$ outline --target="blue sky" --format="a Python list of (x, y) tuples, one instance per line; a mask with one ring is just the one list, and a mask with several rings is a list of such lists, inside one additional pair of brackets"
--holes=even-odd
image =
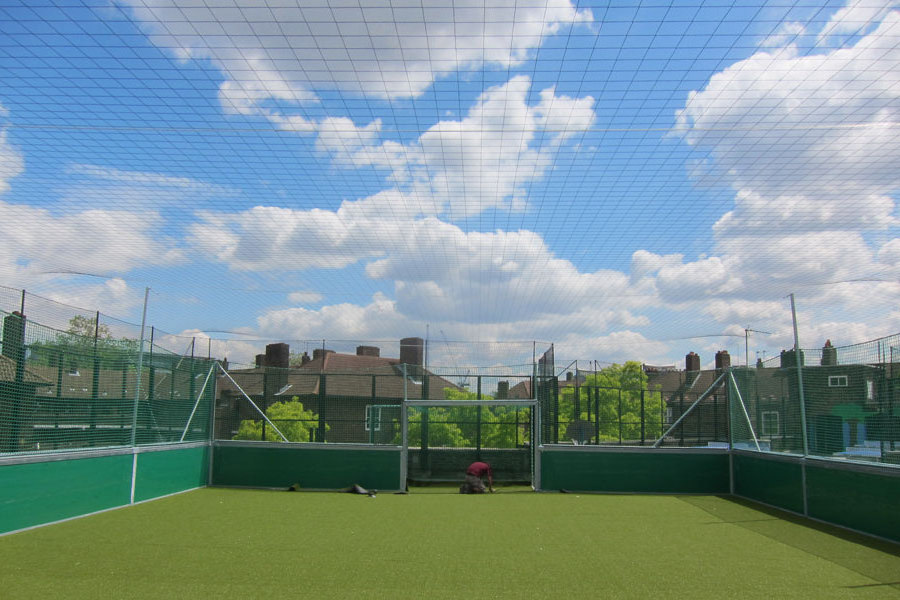
[[(349, 340), (339, 347), (435, 332), (450, 340), (538, 340), (556, 343), (561, 359), (677, 363), (691, 349), (707, 363), (723, 347), (743, 359), (744, 327), (773, 332), (753, 339), (752, 357), (793, 345), (787, 293), (797, 294), (803, 345), (848, 344), (900, 330), (896, 199), (900, 183), (900, 2), (615, 3), (530, 0), (526, 2), (176, 2), (169, 0), (124, 0), (37, 7), (6, 2), (0, 13), (0, 283), (137, 322), (145, 287), (151, 287), (149, 320), (168, 332), (220, 338), (220, 331), (239, 331), (241, 341), (215, 342), (215, 351), (243, 361), (258, 352), (264, 340)], [(521, 359), (501, 343), (471, 356), (454, 353), (453, 360), (495, 364)]]

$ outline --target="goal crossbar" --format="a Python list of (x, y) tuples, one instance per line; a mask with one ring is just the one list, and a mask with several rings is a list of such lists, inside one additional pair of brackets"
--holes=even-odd
[(405, 400), (404, 405), (410, 407), (461, 407), (470, 406), (474, 407), (481, 406), (493, 406), (522, 407), (527, 408), (537, 406), (537, 400), (531, 399), (497, 400)]

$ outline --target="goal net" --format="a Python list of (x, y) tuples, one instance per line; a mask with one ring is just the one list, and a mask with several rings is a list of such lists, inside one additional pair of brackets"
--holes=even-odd
[[(407, 479), (414, 482), (462, 481), (467, 466), (476, 461), (488, 462), (492, 467), (495, 481), (506, 482), (529, 483), (533, 482), (533, 444), (536, 428), (534, 408), (536, 404), (533, 400), (447, 400), (443, 401), (407, 401), (405, 443), (407, 458)], [(402, 440), (403, 428), (401, 422), (400, 432)]]

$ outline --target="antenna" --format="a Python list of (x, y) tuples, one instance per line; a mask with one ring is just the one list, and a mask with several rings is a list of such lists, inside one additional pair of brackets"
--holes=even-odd
[(749, 335), (751, 332), (755, 333), (759, 333), (768, 335), (772, 335), (772, 332), (763, 331), (759, 330), (751, 329), (749, 325), (744, 328), (745, 336), (745, 367), (749, 367)]

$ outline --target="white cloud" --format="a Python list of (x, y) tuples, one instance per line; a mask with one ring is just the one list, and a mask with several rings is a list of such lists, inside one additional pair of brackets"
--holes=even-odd
[(832, 15), (828, 22), (820, 32), (818, 38), (820, 43), (824, 42), (835, 36), (861, 34), (866, 32), (875, 24), (880, 23), (891, 10), (900, 6), (900, 2), (896, 1), (874, 3), (869, 0), (849, 0), (845, 6)]
[(220, 359), (227, 358), (231, 366), (246, 366), (254, 364), (256, 355), (264, 352), (265, 342), (246, 341), (238, 339), (217, 339), (200, 329), (187, 329), (175, 334), (158, 333), (153, 344), (173, 352), (190, 354), (193, 337), (194, 353), (198, 356), (205, 356), (209, 353), (213, 358)]
[(135, 171), (127, 171), (105, 166), (75, 163), (66, 167), (66, 174), (86, 176), (94, 180), (109, 182), (128, 184), (142, 187), (167, 188), (184, 192), (191, 192), (207, 194), (230, 195), (234, 193), (231, 189), (214, 184), (208, 183), (185, 177), (176, 177), (158, 173)]
[(99, 274), (122, 273), (139, 266), (173, 264), (182, 258), (181, 252), (161, 233), (162, 219), (154, 213), (144, 213), (93, 209), (61, 214), (56, 214), (46, 209), (0, 202), (0, 271), (7, 281), (20, 281), (48, 271), (75, 271)]
[(894, 238), (882, 245), (878, 252), (878, 259), (881, 264), (895, 268), (900, 267), (900, 238)]
[[(141, 291), (133, 289), (122, 278), (112, 278), (99, 283), (90, 283), (60, 280), (57, 276), (50, 284), (43, 284), (40, 295), (47, 298), (70, 306), (81, 307), (90, 307), (106, 315), (127, 315), (142, 304), (143, 298)], [(139, 338), (139, 327), (133, 328), (112, 322), (107, 324), (111, 329), (110, 333), (115, 337)]]
[[(0, 195), (10, 189), (9, 181), (24, 172), (24, 158), (21, 152), (16, 149), (8, 140), (8, 135), (5, 128), (0, 128)], [(0, 104), (0, 116), (3, 116), (4, 108)]]
[(293, 292), (288, 295), (288, 299), (291, 303), (300, 304), (312, 304), (320, 302), (323, 298), (323, 296), (317, 292), (311, 291), (299, 291), (297, 292)]
[(387, 99), (419, 97), (437, 79), (457, 71), (477, 71), (487, 68), (505, 69), (522, 63), (545, 39), (569, 25), (591, 21), (591, 10), (577, 10), (569, 0), (547, 0), (527, 3), (505, 2), (488, 6), (479, 1), (447, 3), (434, 1), (404, 5), (378, 0), (361, 5), (314, 2), (284, 3), (268, 6), (245, 0), (221, 4), (187, 6), (174, 0), (125, 0), (154, 43), (182, 60), (207, 59), (223, 72), (226, 79), (220, 87), (220, 100), (227, 111), (243, 114), (259, 111), (266, 102), (304, 103), (315, 100), (315, 89), (334, 89)]
[(683, 264), (665, 264), (658, 272), (656, 283), (661, 297), (665, 300), (672, 302), (678, 302), (687, 299), (694, 299), (706, 295), (713, 296), (732, 293), (742, 285), (738, 271), (718, 257), (714, 256)]
[(802, 56), (795, 46), (757, 53), (714, 75), (702, 91), (691, 92), (684, 108), (677, 112), (678, 129), (688, 144), (710, 149), (717, 178), (726, 180), (739, 192), (737, 218), (743, 202), (752, 226), (754, 210), (766, 205), (772, 209), (788, 211), (793, 228), (832, 228), (847, 223), (880, 228), (892, 222), (893, 203), (887, 197), (900, 186), (900, 172), (893, 166), (900, 162), (900, 47), (892, 42), (900, 35), (900, 10), (886, 14), (883, 23), (852, 46)]
[(381, 126), (378, 120), (361, 129), (347, 119), (328, 119), (322, 122), (316, 147), (332, 152), (338, 164), (359, 166), (370, 165), (392, 169), (392, 179), (399, 184), (412, 183), (411, 189), (419, 196), (429, 195), (454, 218), (476, 214), (495, 207), (521, 211), (527, 185), (542, 177), (553, 162), (553, 156), (563, 142), (590, 127), (596, 118), (593, 97), (576, 98), (555, 94), (554, 87), (541, 90), (538, 104), (527, 103), (532, 81), (526, 76), (515, 76), (506, 83), (484, 90), (463, 119), (439, 121), (408, 146), (390, 140), (376, 146), (372, 142)]
[(191, 240), (195, 247), (236, 270), (271, 270), (282, 269), (299, 271), (312, 268), (340, 269), (366, 258), (378, 256), (384, 253), (382, 242), (385, 236), (398, 233), (399, 224), (385, 220), (376, 225), (365, 220), (345, 219), (341, 211), (314, 209), (306, 211), (266, 206), (258, 206), (239, 213), (198, 212), (199, 221), (190, 226)]
[[(678, 131), (689, 145), (709, 150), (711, 158), (703, 166), (715, 181), (729, 183), (736, 193), (733, 207), (714, 224), (712, 254), (685, 262), (678, 261), (653, 271), (661, 257), (636, 254), (632, 264), (650, 275), (663, 299), (701, 302), (704, 311), (726, 324), (739, 320), (765, 321), (765, 315), (752, 307), (766, 307), (765, 300), (818, 286), (814, 303), (818, 320), (824, 320), (827, 310), (840, 323), (872, 299), (860, 298), (859, 293), (871, 293), (877, 284), (843, 287), (833, 282), (873, 278), (892, 272), (895, 252), (890, 230), (898, 225), (894, 195), (900, 187), (900, 173), (893, 165), (900, 163), (900, 49), (893, 42), (900, 33), (900, 11), (866, 11), (861, 3), (852, 3), (834, 15), (826, 30), (836, 34), (858, 30), (860, 19), (872, 22), (851, 46), (802, 53), (794, 44), (762, 51), (715, 74), (703, 89), (690, 94), (684, 108), (677, 113)], [(742, 310), (723, 311), (721, 302), (707, 303), (716, 298)], [(885, 245), (879, 254), (877, 238)]]
[(381, 294), (376, 294), (370, 304), (363, 306), (347, 303), (324, 306), (318, 309), (311, 309), (296, 307), (270, 311), (260, 316), (257, 320), (260, 333), (263, 337), (269, 336), (279, 339), (347, 339), (370, 340), (396, 337), (396, 331), (411, 331), (410, 335), (421, 330), (417, 325), (412, 327), (408, 318), (397, 311), (395, 303)]
[(767, 48), (784, 46), (793, 42), (799, 37), (806, 33), (806, 29), (803, 24), (795, 22), (784, 22), (779, 25), (777, 29), (760, 43), (760, 46)]

